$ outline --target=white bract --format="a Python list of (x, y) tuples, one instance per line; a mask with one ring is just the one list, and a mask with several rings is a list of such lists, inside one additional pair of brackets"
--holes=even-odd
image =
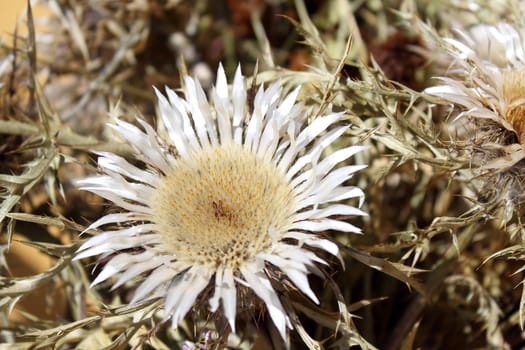
[(525, 143), (525, 31), (507, 23), (502, 23), (495, 25), (479, 25), (472, 28), (467, 32), (459, 30), (459, 39), (443, 39), (443, 45), (452, 61), (448, 76), (439, 78), (443, 84), (426, 89), (426, 93), (440, 97), (462, 110), (457, 119), (468, 117), (476, 119), (481, 123), (485, 123), (482, 128), (477, 125), (472, 125), (470, 133), (478, 133), (477, 129), (483, 130), (490, 127), (489, 122), (515, 135), (515, 142), (511, 138), (485, 133), (483, 137), (486, 141), (499, 143), (500, 151), (506, 154), (502, 157), (492, 160), (484, 167), (489, 168), (508, 168), (525, 157), (525, 151), (523, 147)]
[(167, 97), (156, 90), (161, 118), (169, 139), (164, 140), (144, 121), (139, 120), (142, 129), (118, 119), (112, 128), (134, 147), (137, 159), (146, 164), (148, 168), (142, 169), (115, 154), (99, 153), (98, 165), (104, 173), (79, 181), (80, 188), (102, 196), (122, 208), (124, 212), (108, 214), (90, 225), (86, 230), (101, 229), (100, 233), (85, 242), (78, 251), (76, 259), (100, 255), (100, 259), (109, 260), (94, 281), (93, 286), (115, 276), (114, 289), (139, 276), (143, 277), (130, 303), (164, 297), (165, 316), (176, 328), (204, 289), (214, 288), (208, 303), (212, 312), (220, 310), (234, 331), (238, 302), (238, 289), (249, 288), (263, 301), (274, 324), (284, 340), (291, 323), (285, 309), (272, 285), (269, 269), (280, 270), (298, 289), (315, 302), (319, 302), (307, 279), (309, 272), (319, 272), (315, 264), (327, 264), (314, 252), (319, 249), (338, 256), (338, 246), (317, 234), (328, 230), (359, 232), (358, 228), (340, 218), (364, 214), (361, 210), (345, 203), (348, 199), (359, 198), (359, 207), (364, 197), (361, 189), (344, 184), (364, 165), (337, 166), (365, 148), (361, 146), (343, 147), (324, 156), (325, 152), (349, 127), (340, 123), (343, 113), (336, 113), (318, 117), (308, 123), (309, 110), (295, 102), (299, 89), (282, 98), (280, 83), (271, 84), (266, 90), (261, 86), (255, 96), (252, 113), (248, 112), (247, 92), (244, 80), (238, 68), (230, 91), (223, 68), (219, 67), (217, 81), (209, 102), (198, 81), (185, 77), (184, 100), (170, 89), (166, 89)]

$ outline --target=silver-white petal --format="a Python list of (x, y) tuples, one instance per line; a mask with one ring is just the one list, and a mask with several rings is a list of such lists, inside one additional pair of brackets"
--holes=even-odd
[(291, 324), (281, 303), (270, 282), (258, 266), (253, 263), (250, 264), (246, 264), (240, 267), (242, 275), (248, 284), (256, 294), (260, 298), (263, 300), (274, 324), (283, 339), (286, 339), (286, 329), (291, 328)]
[(165, 311), (166, 315), (172, 318), (172, 327), (176, 328), (190, 309), (198, 296), (208, 284), (212, 275), (212, 271), (207, 267), (195, 265), (185, 272), (178, 278), (173, 281), (167, 292), (165, 306)]

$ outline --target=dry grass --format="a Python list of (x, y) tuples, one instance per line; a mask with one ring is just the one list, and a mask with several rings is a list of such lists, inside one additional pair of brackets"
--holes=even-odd
[[(310, 280), (321, 301), (320, 308), (299, 294), (283, 301), (296, 309), (292, 348), (332, 348), (429, 349), (458, 348), (523, 348), (520, 282), (525, 257), (520, 209), (507, 209), (503, 183), (487, 179), (473, 170), (469, 141), (450, 131), (449, 110), (420, 91), (433, 84), (432, 76), (445, 73), (434, 48), (426, 48), (428, 36), (420, 21), (429, 22), (434, 33), (450, 33), (451, 15), (461, 23), (517, 21), (515, 8), (491, 1), (480, 1), (480, 11), (454, 7), (457, 1), (406, 1), (219, 1), (152, 1), (46, 0), (52, 15), (34, 20), (29, 9), (26, 21), (28, 35), (17, 35), (12, 46), (0, 46), (0, 240), (0, 349), (65, 349), (180, 348), (187, 340), (201, 345), (197, 348), (282, 348), (265, 314), (255, 315), (257, 327), (238, 327), (238, 338), (223, 339), (209, 315), (195, 311), (176, 332), (158, 322), (159, 301), (131, 307), (124, 306), (134, 288), (131, 284), (111, 292), (108, 285), (90, 289), (93, 265), (71, 259), (83, 238), (77, 236), (91, 221), (112, 208), (107, 201), (75, 189), (71, 181), (96, 170), (91, 150), (108, 150), (126, 157), (130, 150), (105, 127), (111, 114), (131, 119), (138, 114), (155, 121), (155, 101), (151, 85), (178, 87), (181, 74), (192, 71), (209, 88), (218, 62), (222, 62), (230, 76), (239, 62), (249, 77), (258, 61), (257, 83), (280, 79), (287, 90), (302, 84), (300, 99), (320, 113), (345, 110), (350, 129), (340, 143), (369, 145), (357, 162), (370, 165), (352, 180), (367, 193), (364, 209), (370, 215), (356, 224), (364, 229), (363, 236), (336, 234), (345, 266), (326, 271), (328, 282)], [(35, 20), (45, 31), (34, 33)]]

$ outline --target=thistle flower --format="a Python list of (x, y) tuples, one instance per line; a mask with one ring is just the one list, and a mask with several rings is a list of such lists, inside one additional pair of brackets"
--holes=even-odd
[(439, 46), (444, 47), (452, 62), (447, 77), (440, 77), (442, 84), (426, 89), (425, 93), (441, 97), (445, 102), (453, 105), (459, 112), (455, 120), (460, 122), (459, 126), (453, 123), (454, 130), (463, 141), (456, 144), (463, 150), (470, 152), (473, 169), (481, 176), (481, 195), (486, 199), (501, 199), (506, 202), (505, 209), (505, 222), (510, 219), (516, 206), (521, 204), (525, 198), (523, 192), (525, 169), (520, 161), (525, 158), (525, 31), (511, 24), (500, 23), (496, 25), (477, 25), (466, 31), (458, 30), (459, 39), (439, 39)]
[(473, 121), (472, 128), (476, 130), (475, 137), (482, 142), (491, 143), (491, 149), (497, 148), (497, 152), (493, 152), (489, 164), (485, 164), (484, 168), (508, 168), (525, 157), (525, 85), (525, 32), (508, 23), (501, 23), (497, 25), (481, 25), (471, 28), (470, 32), (458, 31), (462, 40), (444, 38), (445, 46), (453, 62), (449, 77), (440, 78), (443, 84), (426, 89), (426, 93), (438, 96), (462, 109), (456, 120), (467, 116)]
[[(133, 146), (137, 158), (148, 167), (143, 169), (112, 153), (99, 153), (98, 165), (104, 173), (79, 181), (80, 188), (97, 194), (120, 206), (125, 212), (107, 214), (91, 224), (85, 231), (101, 228), (102, 232), (86, 241), (79, 249), (76, 259), (99, 255), (101, 259), (109, 260), (93, 282), (94, 286), (114, 276), (118, 276), (113, 289), (139, 276), (145, 277), (135, 291), (131, 304), (155, 298), (164, 298), (165, 321), (171, 318), (173, 327), (177, 327), (199, 297), (210, 295), (209, 304), (211, 312), (218, 311), (222, 304), (222, 313), (234, 332), (240, 289), (251, 289), (264, 304), (274, 324), (284, 340), (292, 325), (285, 309), (272, 284), (272, 279), (285, 278), (314, 302), (319, 302), (307, 279), (309, 272), (319, 272), (317, 264), (327, 264), (315, 250), (338, 256), (338, 246), (333, 242), (318, 235), (323, 231), (361, 232), (358, 228), (339, 218), (364, 214), (360, 209), (340, 202), (357, 197), (361, 206), (364, 196), (361, 189), (344, 184), (362, 165), (336, 166), (363, 149), (362, 145), (339, 149), (323, 157), (324, 151), (347, 130), (348, 126), (336, 126), (344, 114), (336, 113), (318, 117), (307, 123), (311, 111), (295, 101), (299, 88), (281, 99), (281, 87), (277, 82), (265, 89), (261, 86), (255, 96), (252, 113), (248, 113), (246, 84), (238, 68), (230, 92), (223, 67), (219, 66), (216, 85), (208, 101), (198, 81), (185, 77), (184, 99), (166, 87), (167, 98), (156, 89), (161, 119), (166, 129), (166, 141), (145, 122), (138, 120), (144, 130), (118, 119), (112, 128)], [(202, 292), (213, 289), (213, 295)]]

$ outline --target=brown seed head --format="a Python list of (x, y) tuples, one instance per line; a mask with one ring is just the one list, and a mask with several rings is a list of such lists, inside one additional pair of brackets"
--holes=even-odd
[(513, 70), (505, 73), (503, 81), (503, 94), (507, 108), (505, 112), (505, 120), (511, 124), (518, 137), (520, 144), (525, 146), (525, 69), (517, 71)]

